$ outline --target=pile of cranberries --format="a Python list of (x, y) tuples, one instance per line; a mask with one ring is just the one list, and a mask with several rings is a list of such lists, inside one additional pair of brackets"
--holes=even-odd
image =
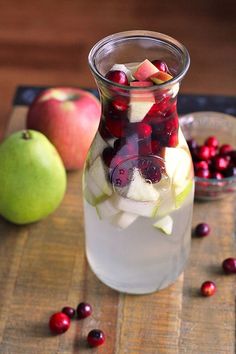
[[(202, 295), (207, 297), (211, 296), (215, 294), (217, 288), (215, 283), (210, 280), (206, 280), (201, 286), (200, 291)], [(236, 258), (226, 258), (222, 263), (222, 268), (225, 274), (229, 275), (232, 274), (236, 274)], [(198, 237), (205, 237), (209, 235), (211, 230), (209, 224), (205, 223), (200, 223), (195, 226), (194, 234)]]
[[(92, 314), (92, 308), (90, 304), (83, 302), (78, 304), (77, 309), (72, 307), (68, 306), (63, 307), (61, 311), (53, 314), (49, 320), (49, 325), (50, 331), (54, 334), (61, 334), (65, 332), (69, 329), (71, 321), (77, 315), (78, 320), (84, 319), (88, 317)], [(92, 347), (96, 347), (102, 345), (105, 341), (105, 335), (103, 331), (99, 329), (93, 329), (88, 333), (87, 337), (87, 341), (88, 345)]]
[[(103, 162), (109, 168), (108, 178), (112, 184), (118, 187), (123, 187), (129, 184), (132, 177), (132, 170), (136, 167), (140, 168), (140, 163), (135, 159), (131, 162), (127, 160), (135, 156), (156, 156), (163, 157), (165, 147), (176, 147), (178, 143), (178, 128), (179, 126), (176, 108), (176, 97), (172, 97), (166, 92), (153, 93), (156, 99), (150, 109), (140, 122), (129, 122), (130, 96), (120, 89), (111, 88), (110, 97), (105, 99), (103, 103), (103, 118), (100, 123), (99, 130), (101, 136), (109, 145), (109, 141), (114, 141), (113, 146), (109, 146), (104, 149), (102, 154)], [(161, 178), (161, 172), (160, 159), (149, 159), (147, 169), (142, 166), (141, 171), (144, 178), (156, 184)], [(116, 70), (111, 70), (106, 74), (106, 78), (115, 83), (126, 86), (131, 85), (124, 71)], [(169, 69), (164, 61), (157, 59), (152, 61), (152, 64), (156, 66), (158, 70), (168, 73)], [(115, 168), (120, 165), (119, 169)]]
[(222, 180), (223, 178), (228, 177), (236, 176), (236, 150), (229, 144), (222, 144), (221, 146), (218, 140), (215, 136), (209, 136), (205, 141), (203, 145), (198, 145), (195, 139), (191, 139), (187, 141), (192, 157), (194, 165), (195, 176), (202, 178), (213, 178), (218, 180)]

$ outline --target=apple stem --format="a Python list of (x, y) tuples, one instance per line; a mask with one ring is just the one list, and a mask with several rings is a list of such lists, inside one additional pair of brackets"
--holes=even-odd
[(22, 133), (22, 138), (26, 140), (32, 139), (31, 138), (30, 133), (28, 130), (24, 130)]

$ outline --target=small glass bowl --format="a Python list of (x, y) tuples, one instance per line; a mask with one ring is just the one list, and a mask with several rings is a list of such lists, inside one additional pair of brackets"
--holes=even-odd
[[(214, 135), (219, 141), (220, 145), (225, 144), (231, 144), (236, 150), (236, 118), (230, 115), (217, 112), (209, 112), (194, 112), (180, 117), (180, 125), (184, 135), (187, 140), (192, 138), (196, 140), (198, 144), (203, 144), (207, 137)], [(209, 178), (211, 179), (196, 177), (195, 175), (195, 198), (201, 200), (214, 200), (222, 198), (236, 192), (236, 176), (228, 177), (218, 180), (214, 178)]]

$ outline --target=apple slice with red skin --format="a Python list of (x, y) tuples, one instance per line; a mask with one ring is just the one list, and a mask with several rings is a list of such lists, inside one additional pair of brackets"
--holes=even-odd
[(174, 77), (166, 72), (160, 71), (158, 71), (158, 72), (150, 76), (150, 79), (156, 84), (161, 84), (170, 80)]
[(144, 81), (148, 79), (156, 73), (160, 71), (156, 68), (156, 66), (151, 63), (148, 59), (146, 59), (141, 63), (140, 64), (136, 70), (133, 74), (134, 77), (139, 81)]
[(67, 170), (75, 170), (83, 167), (87, 153), (97, 130), (101, 114), (101, 107), (100, 103), (96, 97), (90, 93), (81, 89), (65, 87), (58, 87), (44, 90), (34, 101), (30, 107), (27, 115), (26, 124), (28, 129), (33, 129), (42, 132), (51, 142), (55, 146), (61, 157)]

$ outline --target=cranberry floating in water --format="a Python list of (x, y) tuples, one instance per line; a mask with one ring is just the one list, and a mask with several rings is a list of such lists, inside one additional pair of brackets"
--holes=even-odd
[(118, 84), (127, 86), (129, 83), (128, 84), (128, 79), (126, 75), (123, 71), (117, 70), (110, 70), (105, 76), (107, 79), (113, 82)]
[(111, 103), (113, 109), (120, 112), (124, 112), (128, 110), (128, 103), (127, 98), (120, 96), (115, 98), (114, 98)]
[(73, 318), (74, 317), (76, 312), (75, 309), (69, 306), (65, 306), (67, 307), (63, 307), (62, 311), (60, 312), (62, 312), (68, 316), (69, 318)]
[(49, 323), (49, 327), (52, 333), (57, 334), (61, 334), (65, 332), (69, 329), (70, 325), (70, 318), (66, 314), (62, 312), (60, 312), (53, 314), (50, 318)]
[(140, 158), (138, 162), (138, 167), (139, 167), (144, 178), (149, 181), (153, 183), (156, 183), (160, 181), (162, 176), (162, 169), (163, 167), (160, 159), (153, 157), (146, 157), (144, 158)]
[(214, 295), (216, 291), (216, 284), (212, 281), (205, 281), (201, 286), (201, 294), (204, 296), (208, 297)]
[(210, 226), (206, 223), (200, 223), (196, 226), (195, 231), (196, 236), (203, 237), (209, 235), (210, 231)]
[(163, 61), (158, 59), (154, 60), (153, 59), (152, 63), (155, 67), (156, 66), (157, 69), (164, 72), (167, 72), (168, 70), (167, 64)]
[(86, 318), (91, 315), (92, 311), (92, 308), (90, 304), (84, 302), (80, 302), (82, 303), (78, 304), (77, 309), (77, 316), (79, 319), (83, 319)]
[(222, 264), (223, 269), (226, 274), (231, 274), (236, 273), (236, 258), (228, 258), (224, 260)]
[(101, 345), (104, 344), (105, 340), (105, 335), (103, 331), (99, 329), (93, 329), (88, 333), (87, 340), (88, 344), (92, 347), (96, 347)]

